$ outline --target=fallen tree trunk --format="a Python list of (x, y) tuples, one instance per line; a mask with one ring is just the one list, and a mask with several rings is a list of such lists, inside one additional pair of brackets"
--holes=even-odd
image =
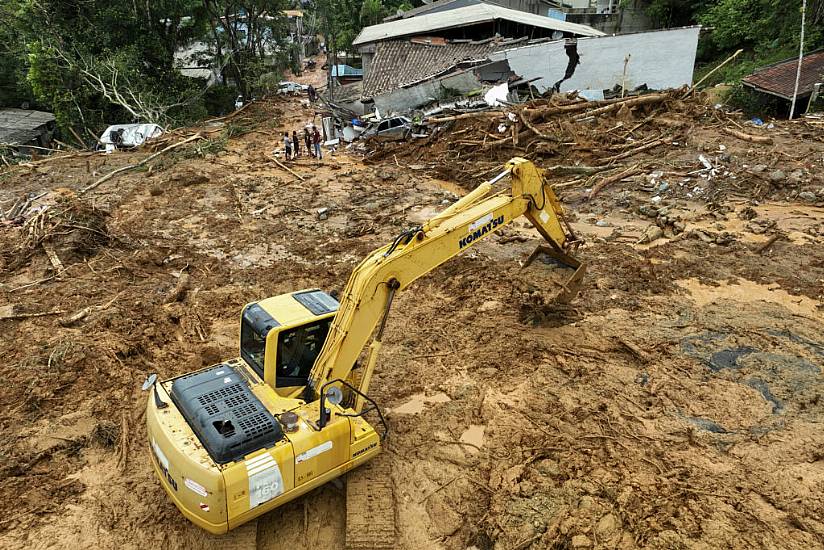
[(553, 175), (591, 175), (610, 169), (604, 166), (600, 167), (580, 166), (568, 166), (559, 165), (555, 166), (551, 166), (545, 170)]
[(476, 118), (491, 117), (489, 118), (499, 117), (505, 114), (501, 111), (479, 111), (477, 112), (466, 113), (438, 118), (429, 118), (424, 121), (427, 124), (437, 124), (452, 121), (472, 118)]
[(608, 186), (624, 179), (641, 173), (642, 171), (639, 165), (636, 165), (619, 173), (605, 178), (593, 186), (587, 200), (592, 200), (599, 193)]
[(742, 140), (754, 143), (765, 144), (773, 144), (772, 138), (768, 136), (760, 136), (748, 134), (737, 130), (726, 127), (721, 130), (727, 134)]
[(613, 103), (581, 114), (575, 117), (574, 120), (580, 120), (587, 117), (601, 115), (623, 107), (632, 107), (642, 105), (646, 105), (658, 103), (665, 101), (669, 96), (665, 94), (651, 94), (642, 96), (625, 99)]
[(142, 166), (161, 155), (180, 146), (198, 139), (202, 139), (201, 135), (198, 133), (184, 140), (169, 146), (160, 151), (149, 156), (137, 163), (117, 169), (107, 174), (93, 183), (79, 191), (81, 195), (97, 187), (101, 184), (119, 174)]
[(636, 154), (666, 143), (668, 141), (664, 138), (659, 138), (649, 143), (626, 152), (599, 160), (597, 164), (603, 165), (632, 156)]
[(538, 123), (544, 120), (549, 116), (560, 114), (567, 114), (585, 110), (594, 106), (610, 104), (612, 100), (604, 101), (585, 101), (569, 105), (554, 107), (550, 107), (534, 109), (524, 109), (523, 111), (531, 122)]

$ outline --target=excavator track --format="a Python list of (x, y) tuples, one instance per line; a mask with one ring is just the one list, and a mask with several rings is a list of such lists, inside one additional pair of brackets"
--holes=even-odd
[(202, 550), (256, 550), (257, 546), (257, 521), (252, 521), (222, 535), (214, 535), (198, 530), (192, 543), (192, 548), (198, 548)]
[(391, 473), (391, 461), (388, 453), (383, 453), (358, 468), (348, 473), (346, 480), (346, 547), (350, 550), (391, 550), (395, 543), (395, 504)]

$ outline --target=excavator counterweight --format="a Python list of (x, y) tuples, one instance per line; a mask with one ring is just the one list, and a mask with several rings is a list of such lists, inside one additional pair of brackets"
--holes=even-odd
[[(211, 533), (224, 533), (355, 468), (379, 454), (389, 428), (379, 408), (368, 393), (394, 296), (419, 278), (524, 215), (548, 244), (537, 248), (525, 265), (542, 253), (576, 271), (562, 287), (561, 302), (573, 299), (586, 266), (571, 254), (580, 243), (564, 220), (562, 207), (541, 170), (523, 158), (510, 159), (499, 176), (477, 188), (423, 224), (404, 231), (390, 243), (374, 251), (354, 269), (339, 300), (317, 288), (289, 293), (247, 304), (241, 313), (239, 356), (186, 375), (162, 381), (148, 380), (147, 427), (154, 470), (167, 493), (185, 516)], [(365, 488), (370, 486), (361, 475), (351, 492), (378, 511)], [(365, 470), (381, 473), (381, 493), (392, 494), (385, 478), (388, 465)], [(392, 528), (390, 520), (380, 522), (379, 537), (384, 542)], [(512, 180), (509, 192), (495, 190), (496, 184), (507, 176)], [(379, 426), (366, 421), (365, 414), (375, 410)], [(365, 543), (368, 535), (347, 537)]]

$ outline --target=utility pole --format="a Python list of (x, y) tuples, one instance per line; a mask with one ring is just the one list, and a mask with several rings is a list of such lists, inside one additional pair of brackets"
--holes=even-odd
[(805, 21), (807, 0), (803, 0), (802, 4), (801, 15), (802, 16), (801, 27), (800, 44), (796, 78), (789, 116), (790, 120), (794, 117), (802, 67), (804, 49), (805, 31)]

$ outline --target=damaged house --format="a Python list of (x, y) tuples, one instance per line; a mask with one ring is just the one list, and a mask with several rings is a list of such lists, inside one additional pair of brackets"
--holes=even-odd
[(741, 80), (744, 86), (764, 95), (783, 103), (788, 113), (793, 95), (796, 91), (795, 84), (798, 75), (797, 106), (795, 113), (802, 113), (808, 110), (808, 104), (820, 102), (824, 91), (824, 49), (805, 54), (799, 72), (798, 59), (794, 57), (760, 69)]
[(429, 11), (365, 28), (353, 43), (362, 54), (364, 72), (361, 102), (354, 110), (364, 112), (376, 108), (382, 113), (409, 111), (440, 100), (479, 91), (494, 84), (506, 82), (512, 88), (518, 85), (529, 85), (537, 92), (578, 90), (587, 97), (600, 98), (606, 90), (617, 88), (627, 90), (642, 87), (653, 89), (674, 88), (691, 84), (700, 26), (607, 36), (591, 27), (518, 11), (487, 3), (474, 3), (466, 6), (433, 13)]
[(488, 56), (491, 52), (535, 41), (546, 41), (589, 36), (599, 36), (604, 33), (588, 27), (485, 3), (479, 3), (442, 12), (428, 13), (364, 28), (353, 43), (362, 55), (364, 75), (362, 95), (366, 109), (372, 104), (383, 111), (412, 109), (436, 100), (482, 88), (484, 84), (472, 68), (488, 62)]

